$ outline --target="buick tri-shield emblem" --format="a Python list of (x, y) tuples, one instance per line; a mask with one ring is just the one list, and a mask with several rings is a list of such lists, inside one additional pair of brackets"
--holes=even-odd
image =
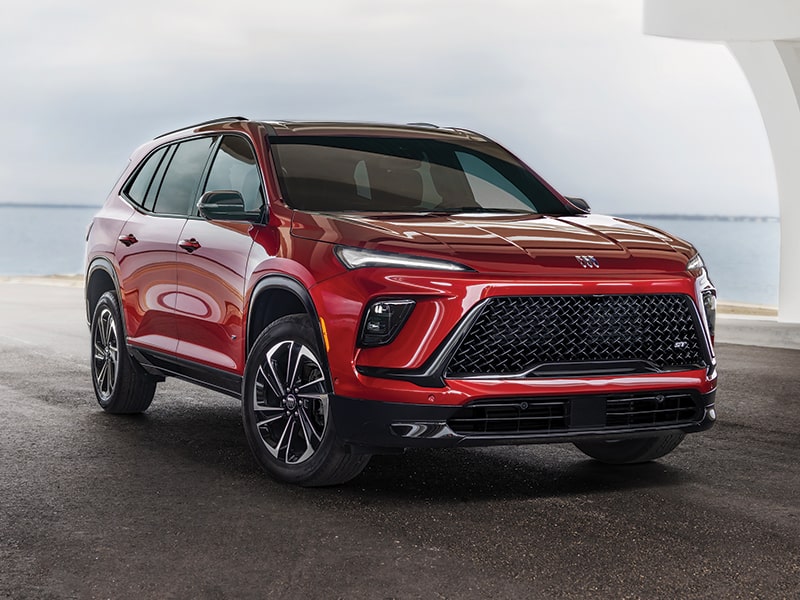
[(599, 264), (594, 256), (575, 256), (576, 260), (580, 263), (583, 268), (599, 268)]

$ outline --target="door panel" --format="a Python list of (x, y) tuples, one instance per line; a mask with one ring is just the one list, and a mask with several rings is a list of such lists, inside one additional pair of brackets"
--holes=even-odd
[(177, 276), (176, 255), (179, 238), (194, 204), (215, 138), (214, 136), (193, 139), (156, 150), (146, 159), (133, 178), (125, 186), (124, 194), (134, 203), (149, 212), (134, 212), (120, 232), (115, 251), (120, 265), (120, 282), (129, 341), (137, 345), (174, 355), (177, 350), (178, 340), (175, 310), (177, 299)]
[[(178, 241), (177, 270), (178, 290), (175, 307), (175, 315), (179, 339), (178, 354), (187, 359), (241, 374), (244, 368), (245, 357), (244, 306), (244, 289), (248, 257), (253, 244), (252, 230), (254, 226), (247, 222), (208, 221), (200, 218), (189, 218)], [(264, 206), (263, 187), (253, 148), (248, 139), (238, 135), (225, 135), (219, 141), (202, 191), (221, 190), (233, 190), (241, 193), (247, 210), (256, 211)]]
[(175, 299), (175, 317), (179, 341), (177, 353), (184, 358), (218, 368), (241, 373), (244, 367), (244, 283), (248, 256), (253, 243), (251, 223), (211, 222), (199, 219), (188, 219), (180, 236), (177, 254), (177, 293)]
[(121, 230), (115, 252), (120, 266), (120, 282), (128, 339), (131, 343), (165, 352), (174, 353), (178, 345), (174, 317), (174, 307), (176, 296), (176, 243), (187, 219), (178, 217), (162, 217), (135, 212)]

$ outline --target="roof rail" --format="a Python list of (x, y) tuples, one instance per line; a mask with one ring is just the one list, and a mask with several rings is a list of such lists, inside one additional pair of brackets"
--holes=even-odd
[(427, 127), (434, 128), (439, 128), (441, 127), (437, 125), (432, 123), (424, 122), (411, 122), (406, 125), (413, 126)]
[(247, 120), (247, 117), (237, 116), (226, 117), (218, 118), (186, 126), (158, 135), (153, 139), (158, 139), (183, 130), (202, 126), (231, 121), (240, 121)]

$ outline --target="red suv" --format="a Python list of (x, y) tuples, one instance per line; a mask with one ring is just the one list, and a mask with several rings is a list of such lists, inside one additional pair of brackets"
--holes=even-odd
[(92, 377), (99, 405), (111, 413), (136, 413), (148, 409), (159, 381), (173, 375), (241, 399), (245, 434), (258, 463), (276, 479), (306, 485), (336, 484), (357, 476), (373, 453), (399, 452), (404, 448), (571, 442), (592, 458), (611, 463), (643, 462), (668, 454), (688, 434), (713, 425), (716, 372), (713, 346), (716, 294), (699, 255), (690, 244), (651, 227), (591, 213), (584, 200), (563, 197), (508, 151), (476, 132), (424, 124), (398, 125), (316, 122), (265, 122), (229, 117), (166, 134), (139, 148), (92, 224), (88, 237), (86, 284), (87, 315), (91, 325)]

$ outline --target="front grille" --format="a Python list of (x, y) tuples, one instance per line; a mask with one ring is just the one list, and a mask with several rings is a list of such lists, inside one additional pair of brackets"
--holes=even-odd
[(639, 430), (670, 425), (684, 425), (699, 421), (704, 413), (699, 397), (688, 392), (672, 392), (661, 394), (645, 393), (596, 396), (583, 396), (572, 398), (526, 398), (483, 400), (471, 403), (458, 410), (448, 421), (449, 427), (459, 435), (566, 434), (572, 431), (612, 429), (616, 430), (635, 429)]
[(486, 375), (527, 374), (542, 366), (542, 373), (569, 374), (570, 364), (580, 373), (579, 364), (585, 374), (587, 365), (604, 363), (613, 372), (616, 366), (621, 371), (645, 367), (650, 370), (675, 370), (679, 368), (707, 366), (703, 356), (691, 298), (685, 295), (599, 295), (595, 296), (534, 296), (489, 298), (481, 307), (479, 315), (452, 356), (446, 371), (448, 377)]

